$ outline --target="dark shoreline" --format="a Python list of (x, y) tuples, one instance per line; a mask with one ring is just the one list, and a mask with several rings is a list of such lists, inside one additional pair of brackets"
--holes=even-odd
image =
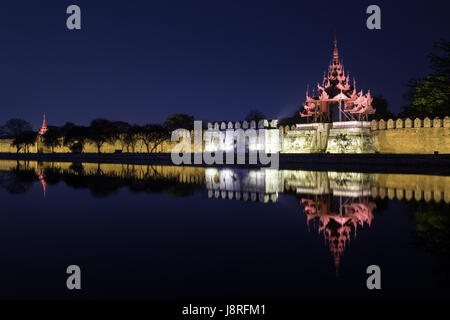
[[(279, 169), (298, 169), (318, 171), (343, 171), (377, 173), (406, 173), (425, 174), (450, 175), (450, 154), (423, 155), (407, 154), (280, 154), (279, 161)], [(173, 165), (170, 154), (166, 153), (121, 153), (115, 154), (107, 153), (103, 154), (93, 153), (74, 154), (70, 153), (39, 154), (33, 153), (28, 154), (22, 153), (0, 153), (0, 160), (13, 160), (47, 162), (63, 162), (112, 163), (135, 164), (144, 165), (148, 164), (157, 165)], [(230, 167), (249, 168), (268, 167), (261, 165), (253, 165), (249, 164), (243, 165), (216, 165), (209, 165), (209, 166), (218, 167)], [(193, 164), (187, 164), (187, 166), (198, 166)]]

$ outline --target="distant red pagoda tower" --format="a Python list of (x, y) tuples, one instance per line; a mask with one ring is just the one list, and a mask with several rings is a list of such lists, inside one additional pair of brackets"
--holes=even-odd
[(48, 130), (46, 123), (45, 112), (43, 115), (43, 122), (38, 134), (38, 136), (41, 136), (45, 134)]

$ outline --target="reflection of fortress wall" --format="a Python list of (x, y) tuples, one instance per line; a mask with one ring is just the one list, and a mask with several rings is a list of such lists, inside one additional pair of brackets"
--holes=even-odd
[(362, 173), (338, 172), (328, 172), (327, 175), (329, 182), (330, 187), (333, 191), (333, 195), (336, 196), (354, 197), (369, 196), (371, 195), (371, 175)]
[(277, 199), (279, 193), (291, 190), (301, 194), (319, 195), (330, 194), (334, 196), (353, 197), (368, 196), (393, 199), (420, 200), (450, 203), (450, 176), (440, 176), (404, 174), (370, 174), (339, 172), (322, 172), (295, 170), (279, 170), (269, 169), (251, 170), (241, 169), (237, 170), (227, 168), (223, 169), (196, 167), (174, 166), (91, 163), (75, 164), (64, 162), (48, 162), (1, 160), (0, 165), (0, 171), (10, 171), (16, 168), (34, 169), (38, 174), (48, 168), (70, 173), (82, 172), (86, 175), (93, 175), (102, 174), (126, 178), (143, 179), (168, 179), (184, 183), (206, 184), (206, 188), (216, 197), (240, 199), (244, 198), (265, 201)]
[(414, 199), (418, 201), (422, 200), (439, 202), (443, 200), (447, 203), (450, 203), (450, 177), (446, 176), (433, 176), (423, 175), (401, 174), (374, 174), (371, 191), (373, 197), (385, 198), (386, 196), (390, 199), (405, 199), (408, 201)]
[(411, 174), (373, 174), (338, 172), (325, 172), (282, 170), (282, 176), (285, 189), (289, 190), (293, 190), (300, 194), (308, 194), (312, 195), (331, 194), (335, 196), (354, 197), (368, 196), (394, 199), (392, 198), (411, 200), (413, 199), (438, 202), (442, 200), (449, 204), (450, 200), (450, 177), (446, 176), (415, 175)]
[(151, 165), (138, 165), (126, 164), (86, 163), (80, 164), (80, 167), (67, 162), (50, 162), (22, 161), (1, 161), (0, 163), (0, 171), (9, 171), (18, 167), (34, 169), (37, 173), (42, 172), (47, 169), (53, 169), (64, 172), (83, 172), (84, 175), (96, 175), (101, 174), (123, 178), (144, 179), (165, 179), (176, 180), (180, 183), (186, 183), (205, 184), (205, 169), (201, 167), (173, 166)]
[(287, 189), (296, 190), (297, 193), (316, 194), (326, 194), (330, 193), (330, 189), (326, 172), (304, 171), (297, 171), (283, 170), (283, 176), (285, 181), (284, 184)]
[(282, 136), (280, 130), (277, 129), (277, 120), (267, 121), (269, 120), (260, 120), (257, 124), (256, 121), (231, 122), (213, 123), (208, 123), (208, 135), (205, 144), (205, 151), (212, 152), (220, 151), (227, 152), (232, 152), (237, 151), (237, 142), (235, 136), (236, 130), (242, 130), (245, 132), (249, 132), (246, 130), (255, 130), (256, 135), (255, 139), (249, 139), (241, 142), (246, 144), (245, 150), (250, 151), (256, 151), (263, 150), (267, 153), (275, 153), (281, 151), (281, 140)]
[(239, 199), (256, 201), (258, 199), (263, 202), (276, 201), (278, 196), (278, 192), (282, 192), (282, 179), (280, 179), (281, 171), (271, 169), (249, 170), (241, 170), (225, 169), (207, 168), (205, 171), (206, 186), (208, 190), (208, 196), (218, 198)]

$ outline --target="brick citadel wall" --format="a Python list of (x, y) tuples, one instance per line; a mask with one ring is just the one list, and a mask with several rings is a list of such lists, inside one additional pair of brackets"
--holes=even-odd
[[(372, 122), (345, 122), (325, 124), (307, 124), (287, 126), (276, 126), (276, 122), (267, 126), (263, 123), (261, 128), (265, 128), (265, 134), (272, 149), (276, 149), (283, 153), (360, 153), (421, 154), (450, 154), (450, 116), (443, 119), (437, 118), (432, 120), (428, 118), (422, 119), (373, 120)], [(101, 148), (102, 153), (126, 152), (147, 153), (147, 148), (141, 140), (137, 142), (134, 151), (127, 148), (121, 140), (117, 140), (114, 144), (106, 143)], [(13, 139), (0, 139), (0, 153), (13, 153), (18, 152), (12, 144)], [(177, 142), (165, 141), (152, 152), (161, 153), (170, 153)], [(51, 152), (50, 148), (44, 146), (40, 141), (29, 147), (29, 153), (46, 152)], [(95, 144), (88, 142), (83, 149), (83, 153), (98, 153), (97, 148)], [(218, 124), (213, 125), (213, 130), (225, 130), (230, 129), (230, 124), (222, 123), (219, 129)], [(70, 153), (70, 149), (63, 146), (54, 148), (54, 152), (61, 153)], [(249, 128), (257, 128), (260, 126), (249, 124)], [(238, 125), (232, 125), (231, 128), (235, 129)], [(194, 135), (191, 130), (191, 139)], [(191, 150), (194, 150), (192, 141)]]

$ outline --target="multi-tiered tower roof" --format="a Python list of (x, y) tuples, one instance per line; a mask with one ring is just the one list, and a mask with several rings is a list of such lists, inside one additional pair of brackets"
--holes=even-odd
[(313, 95), (311, 98), (307, 88), (306, 96), (306, 100), (303, 106), (303, 111), (299, 114), (303, 117), (311, 117), (316, 122), (333, 122), (333, 108), (337, 104), (339, 115), (339, 121), (344, 120), (367, 120), (367, 115), (375, 112), (371, 105), (372, 101), (370, 91), (364, 95), (362, 90), (358, 93), (356, 89), (356, 83), (353, 78), (353, 84), (350, 84), (350, 75), (345, 73), (344, 67), (342, 63), (339, 59), (338, 47), (336, 37), (334, 43), (334, 47), (332, 60), (328, 68), (328, 73), (323, 78), (322, 85), (317, 84), (317, 95)]

